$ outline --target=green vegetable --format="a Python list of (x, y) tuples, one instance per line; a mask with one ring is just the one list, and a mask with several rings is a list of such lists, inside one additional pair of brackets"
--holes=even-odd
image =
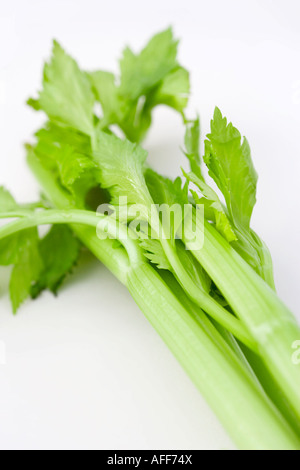
[[(249, 144), (216, 107), (205, 147), (203, 162), (199, 151), (200, 135), (199, 118), (191, 120), (185, 116), (189, 90), (189, 74), (177, 61), (177, 42), (170, 29), (155, 35), (138, 55), (126, 47), (121, 61), (119, 78), (105, 71), (86, 72), (54, 41), (52, 60), (45, 65), (42, 89), (37, 100), (29, 100), (30, 106), (47, 114), (47, 122), (35, 135), (35, 144), (26, 146), (28, 164), (43, 190), (43, 201), (29, 205), (19, 205), (4, 188), (0, 188), (0, 218), (14, 220), (0, 227), (0, 265), (13, 265), (10, 292), (14, 313), (28, 296), (35, 298), (46, 288), (56, 294), (64, 279), (74, 270), (83, 244), (125, 285), (143, 312), (185, 369), (239, 447), (245, 449), (300, 449), (300, 365), (292, 362), (292, 346), (300, 337), (300, 331), (295, 319), (276, 295), (273, 278), (271, 257), (265, 244), (252, 230), (250, 224), (256, 197), (257, 176), (251, 158)], [(169, 106), (181, 115), (185, 126), (184, 152), (191, 169), (173, 181), (148, 168), (147, 151), (139, 145), (152, 123), (152, 110), (159, 105)], [(219, 195), (203, 177), (203, 163), (220, 191)], [(40, 225), (50, 225), (49, 231), (41, 239), (36, 228)], [(115, 125), (125, 134), (123, 139), (114, 134)], [(102, 112), (96, 115), (96, 104), (100, 104)]]
[(230, 220), (233, 225), (238, 240), (234, 245), (236, 249), (257, 272), (274, 288), (271, 258), (266, 247), (256, 234), (254, 234), (250, 228), (250, 222), (252, 213), (256, 200), (256, 193), (257, 175), (251, 159), (250, 148), (245, 137), (242, 143), (240, 132), (230, 123), (228, 125), (226, 118), (223, 118), (220, 111), (217, 107), (214, 113), (214, 117), (211, 123), (211, 132), (207, 137), (205, 144), (205, 153), (204, 160), (209, 170), (209, 174), (215, 181), (224, 196)]

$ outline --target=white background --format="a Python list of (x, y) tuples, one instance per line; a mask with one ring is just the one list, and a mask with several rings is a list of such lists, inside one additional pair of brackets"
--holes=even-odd
[[(300, 191), (299, 187), (300, 157), (300, 63), (299, 2), (284, 0), (219, 1), (187, 0), (118, 1), (86, 0), (0, 0), (0, 132), (1, 139), (0, 184), (5, 184), (21, 201), (37, 198), (38, 188), (25, 165), (22, 144), (41, 123), (42, 118), (25, 106), (25, 100), (36, 93), (40, 83), (42, 62), (49, 56), (52, 38), (57, 38), (85, 69), (117, 69), (117, 61), (125, 43), (138, 50), (152, 34), (170, 25), (181, 39), (180, 60), (192, 73), (191, 113), (199, 109), (203, 134), (207, 133), (214, 106), (218, 105), (249, 140), (255, 165), (260, 177), (253, 226), (267, 242), (273, 255), (278, 293), (299, 317), (299, 227)], [(99, 263), (85, 262), (65, 285), (57, 300), (46, 292), (38, 301), (25, 304), (16, 317), (12, 316), (7, 293), (7, 272), (1, 269), (0, 306), (0, 340), (6, 343), (6, 366), (0, 366), (0, 448), (24, 448), (189, 449), (229, 449), (234, 447), (218, 422), (155, 332), (151, 328), (127, 292)], [(174, 177), (183, 161), (179, 149), (184, 134), (178, 115), (160, 108), (156, 113), (154, 125), (145, 144), (149, 150), (151, 165)]]

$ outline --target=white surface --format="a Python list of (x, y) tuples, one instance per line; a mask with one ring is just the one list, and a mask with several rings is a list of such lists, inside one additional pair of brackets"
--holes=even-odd
[[(0, 130), (1, 140), (0, 183), (9, 187), (20, 200), (32, 200), (38, 195), (38, 188), (25, 165), (22, 144), (40, 124), (41, 118), (23, 105), (28, 96), (34, 95), (40, 84), (42, 61), (49, 56), (51, 40), (54, 36), (86, 68), (116, 69), (116, 61), (126, 42), (139, 49), (153, 33), (172, 24), (177, 36), (181, 37), (180, 56), (182, 63), (191, 71), (193, 88), (191, 110), (200, 110), (203, 132), (207, 132), (214, 105), (218, 106), (248, 138), (259, 175), (258, 203), (254, 214), (254, 227), (267, 242), (273, 255), (278, 292), (299, 318), (299, 253), (300, 95), (300, 68), (299, 1), (235, 1), (171, 0), (146, 2), (129, 0), (112, 2), (97, 0), (12, 0), (2, 3), (0, 15)], [(209, 449), (232, 448), (232, 444), (215, 418), (155, 332), (151, 328), (124, 288), (98, 264), (81, 266), (56, 299), (47, 293), (38, 301), (26, 304), (17, 316), (13, 318), (3, 283), (1, 289), (0, 340), (6, 343), (6, 366), (0, 365), (0, 448), (105, 448), (109, 449), (166, 448), (196, 448)], [(178, 116), (161, 108), (156, 114), (155, 124), (146, 142), (152, 165), (174, 177), (183, 161), (178, 149), (182, 142), (183, 132)]]

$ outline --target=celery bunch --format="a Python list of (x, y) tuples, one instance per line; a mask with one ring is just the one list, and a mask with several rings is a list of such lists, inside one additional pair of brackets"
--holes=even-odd
[[(51, 61), (44, 66), (42, 87), (37, 99), (27, 101), (33, 108), (46, 114), (46, 124), (36, 132), (34, 144), (26, 144), (28, 165), (42, 188), (43, 197), (38, 203), (23, 205), (16, 202), (7, 190), (0, 188), (0, 218), (14, 220), (0, 227), (0, 265), (13, 265), (10, 284), (10, 294), (14, 313), (27, 297), (37, 298), (44, 289), (56, 292), (75, 265), (84, 245), (125, 285), (143, 312), (193, 380), (238, 446), (243, 449), (300, 449), (300, 361), (293, 360), (294, 347), (300, 340), (300, 330), (295, 319), (275, 293), (271, 256), (265, 244), (250, 226), (256, 195), (257, 176), (252, 161), (248, 142), (216, 107), (202, 158), (199, 151), (199, 119), (189, 120), (185, 114), (190, 88), (188, 71), (177, 62), (177, 42), (169, 29), (154, 36), (138, 55), (126, 47), (120, 63), (119, 77), (105, 71), (86, 72), (54, 41)], [(191, 168), (173, 181), (149, 168), (146, 163), (147, 153), (140, 144), (151, 125), (153, 108), (165, 104), (181, 114), (185, 130), (184, 153)], [(219, 189), (218, 195), (202, 174), (203, 163)], [(39, 236), (38, 225), (51, 225), (45, 237)]]

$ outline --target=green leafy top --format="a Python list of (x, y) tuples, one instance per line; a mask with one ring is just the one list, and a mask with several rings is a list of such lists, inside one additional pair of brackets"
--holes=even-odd
[(189, 73), (185, 68), (178, 66), (164, 77), (154, 91), (149, 96), (144, 109), (150, 108), (153, 109), (155, 105), (164, 104), (176, 110), (182, 114), (188, 103), (188, 97), (190, 89)]
[[(5, 238), (0, 238), (0, 265), (5, 266), (13, 266), (10, 279), (10, 295), (14, 314), (22, 304), (29, 296), (36, 297), (45, 289), (49, 289), (56, 294), (58, 288), (76, 263), (79, 255), (80, 244), (71, 231), (67, 226), (61, 225), (51, 228), (44, 238), (40, 239), (37, 228), (32, 228), (17, 232)], [(31, 217), (34, 217), (34, 210), (25, 209), (17, 203), (7, 190), (0, 188), (0, 217), (7, 216), (9, 212), (27, 215), (30, 211)]]
[(119, 205), (119, 197), (126, 197), (128, 205), (133, 204), (137, 204), (144, 205), (147, 210), (151, 203), (151, 199), (145, 183), (143, 172), (144, 164), (147, 157), (147, 152), (138, 145), (109, 134), (99, 131), (97, 137), (97, 149), (94, 153), (94, 159), (101, 170), (101, 184), (103, 188), (109, 189), (112, 199), (112, 204)]
[(79, 257), (81, 245), (69, 227), (65, 225), (54, 225), (45, 236), (39, 242), (38, 248), (42, 262), (42, 268), (31, 288), (30, 294), (35, 299), (43, 290), (48, 289), (55, 294), (56, 294), (59, 288), (68, 274), (73, 270), (73, 268), (77, 263)]
[(121, 123), (125, 118), (129, 111), (129, 101), (122, 97), (119, 92), (119, 89), (116, 84), (116, 79), (113, 73), (102, 71), (96, 71), (89, 74), (90, 78), (96, 98), (100, 103), (102, 108), (103, 116), (100, 123), (102, 129), (116, 123)]
[(59, 180), (61, 185), (71, 193), (77, 206), (83, 208), (85, 204), (85, 197), (89, 190), (99, 184), (100, 173), (98, 168), (91, 156), (91, 151), (90, 141), (87, 136), (73, 129), (60, 127), (50, 121), (45, 127), (41, 129), (36, 133), (37, 143), (34, 148), (34, 152), (44, 166), (56, 174)]
[(159, 240), (158, 240), (148, 238), (141, 240), (140, 245), (145, 251), (144, 256), (153, 264), (159, 269), (168, 270), (172, 270), (171, 266), (166, 256), (162, 246)]
[[(178, 41), (174, 40), (171, 28), (153, 37), (139, 54), (134, 54), (129, 48), (125, 49), (120, 65), (120, 86), (116, 84), (116, 78), (112, 73), (100, 70), (88, 74), (80, 69), (75, 60), (65, 52), (58, 42), (54, 41), (51, 61), (44, 66), (43, 87), (37, 100), (29, 99), (27, 103), (36, 110), (43, 110), (53, 122), (59, 123), (64, 126), (71, 127), (90, 136), (93, 143), (94, 139), (95, 125), (105, 129), (116, 123), (131, 141), (141, 141), (145, 136), (151, 124), (153, 108), (161, 103), (173, 108), (182, 114), (188, 100), (189, 88), (189, 74), (184, 68), (178, 65), (176, 57)], [(100, 120), (94, 115), (95, 101), (100, 101), (103, 113)]]
[(273, 289), (274, 283), (272, 272), (272, 261), (268, 250), (265, 244), (250, 228), (251, 217), (256, 200), (256, 193), (257, 175), (252, 162), (249, 145), (245, 137), (243, 141), (240, 132), (223, 116), (217, 107), (211, 122), (211, 130), (205, 141), (205, 150), (204, 161), (209, 171), (209, 175), (213, 179), (224, 196), (226, 207), (224, 207), (215, 191), (204, 181), (197, 152), (198, 144), (198, 127), (196, 122), (186, 133), (185, 144), (188, 151), (185, 152), (189, 160), (192, 171), (188, 174), (184, 173), (187, 179), (198, 187), (203, 197), (201, 199), (196, 192), (192, 191), (195, 202), (204, 204), (206, 217), (215, 223), (217, 229), (232, 245), (257, 273), (265, 279)]
[(173, 181), (170, 179), (161, 175), (155, 171), (149, 168), (147, 168), (144, 173), (147, 186), (150, 192), (152, 198), (155, 204), (166, 204), (170, 206), (174, 204), (179, 204), (181, 207), (188, 203), (188, 185), (186, 184), (182, 186), (182, 181), (180, 177), (178, 177)]
[(204, 160), (209, 170), (209, 174), (214, 180), (224, 195), (228, 211), (236, 227), (240, 228), (249, 229), (251, 216), (256, 200), (256, 193), (257, 175), (252, 162), (250, 150), (248, 142), (244, 137), (243, 142), (240, 133), (231, 123), (227, 124), (227, 119), (222, 117), (220, 110), (216, 107), (211, 125), (211, 132), (207, 136), (205, 143), (205, 153)]
[(139, 142), (144, 138), (152, 120), (152, 112), (155, 106), (163, 104), (173, 108), (182, 114), (187, 104), (190, 87), (189, 80), (189, 74), (186, 69), (178, 65), (176, 57), (178, 41), (174, 40), (171, 29), (167, 29), (153, 37), (142, 51), (136, 55), (129, 48), (125, 49), (120, 65), (120, 83), (118, 87), (116, 77), (111, 73), (103, 71), (97, 71), (89, 74), (96, 97), (101, 104), (103, 114), (99, 124), (102, 129), (116, 123), (130, 141)]
[(44, 65), (43, 87), (39, 94), (38, 104), (35, 102), (35, 107), (44, 111), (51, 119), (67, 126), (73, 127), (89, 135), (93, 135), (93, 109), (95, 100), (90, 81), (85, 73), (80, 70), (77, 64), (62, 48), (56, 41), (54, 41), (51, 62)]
[(135, 100), (146, 93), (157, 84), (170, 72), (177, 66), (177, 59), (176, 61), (178, 41), (174, 40), (171, 28), (157, 34), (152, 38), (140, 54), (136, 55), (128, 47), (124, 50), (122, 59), (120, 63), (121, 71), (121, 80), (120, 91), (121, 95), (131, 100)]
[(219, 198), (215, 191), (212, 188), (196, 175), (193, 172), (187, 173), (183, 170), (182, 170), (185, 177), (189, 181), (197, 186), (203, 196), (201, 199), (195, 191), (191, 190), (193, 196), (196, 204), (203, 204), (205, 209), (205, 216), (216, 224), (216, 228), (223, 236), (229, 243), (237, 239), (236, 235), (230, 222)]

